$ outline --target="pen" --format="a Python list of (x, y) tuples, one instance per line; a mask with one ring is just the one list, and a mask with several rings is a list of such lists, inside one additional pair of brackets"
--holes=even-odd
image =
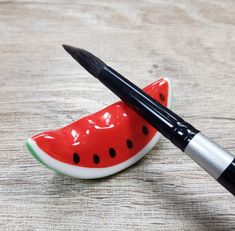
[(161, 133), (175, 145), (189, 156), (230, 192), (235, 196), (235, 156), (208, 138), (190, 124), (185, 121), (179, 116), (156, 101), (127, 79), (107, 65), (101, 60), (89, 52), (85, 50), (66, 45), (63, 45), (64, 49), (82, 66), (91, 74), (95, 77), (140, 115), (149, 123)]

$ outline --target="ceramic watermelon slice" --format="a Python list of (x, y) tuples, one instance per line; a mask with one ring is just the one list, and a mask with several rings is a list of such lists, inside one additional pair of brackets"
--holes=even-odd
[[(88, 179), (99, 178), (114, 174), (130, 166), (139, 160), (151, 150), (159, 139), (160, 133), (157, 131), (134, 111), (123, 102), (120, 101), (109, 106), (98, 112), (80, 119), (60, 129), (41, 133), (30, 138), (26, 143), (28, 149), (35, 158), (50, 169), (62, 174), (83, 179)], [(171, 103), (171, 89), (169, 80), (166, 78), (161, 78), (143, 89), (146, 93), (165, 106), (170, 107)]]

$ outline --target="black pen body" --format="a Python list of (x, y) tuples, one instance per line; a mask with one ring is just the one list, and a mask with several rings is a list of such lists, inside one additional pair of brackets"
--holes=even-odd
[(111, 68), (107, 66), (100, 72), (98, 79), (107, 87), (126, 103), (131, 107), (162, 134), (174, 144), (183, 151), (190, 141), (199, 131), (185, 121), (167, 108), (160, 104), (131, 82)]
[(235, 195), (235, 163), (233, 154), (227, 151), (201, 133), (195, 128), (173, 112), (156, 101), (127, 79), (108, 66), (105, 66), (99, 74), (97, 78), (108, 88), (127, 104), (131, 107), (149, 123), (168, 139), (175, 145), (188, 155), (213, 177), (215, 179), (234, 195)]

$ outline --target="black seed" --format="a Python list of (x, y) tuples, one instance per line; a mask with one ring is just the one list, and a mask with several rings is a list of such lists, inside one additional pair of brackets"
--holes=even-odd
[(73, 159), (74, 163), (78, 164), (80, 162), (80, 158), (78, 154), (76, 153), (73, 154)]
[(161, 92), (160, 95), (159, 95), (161, 100), (164, 101), (165, 101), (165, 97)]
[(100, 161), (100, 157), (96, 154), (93, 155), (93, 160), (95, 164), (98, 164)]
[(110, 148), (109, 151), (110, 156), (113, 158), (116, 156), (116, 152), (114, 148)]
[(142, 129), (142, 131), (144, 135), (148, 135), (148, 128), (145, 126), (143, 126)]
[(133, 148), (133, 142), (129, 139), (127, 139), (126, 142), (126, 144), (129, 149)]

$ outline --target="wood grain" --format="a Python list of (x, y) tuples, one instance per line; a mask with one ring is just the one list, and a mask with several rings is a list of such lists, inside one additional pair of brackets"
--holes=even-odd
[(90, 181), (74, 179), (58, 175), (47, 169), (30, 156), (25, 147), (24, 143), (27, 138), (42, 131), (61, 127), (79, 118), (114, 102), (117, 98), (73, 61), (62, 48), (60, 44), (65, 43), (88, 49), (140, 86), (144, 86), (162, 76), (172, 77), (174, 92), (173, 109), (179, 114), (229, 150), (235, 153), (234, 127), (235, 123), (235, 1), (166, 1), (162, 0), (134, 1), (68, 1), (64, 0), (40, 1), (4, 1), (0, 0), (0, 30), (1, 34), (0, 53), (1, 60), (0, 65), (0, 230), (235, 230), (235, 207), (234, 198), (190, 159), (166, 140), (162, 138), (158, 145), (141, 161), (134, 166), (114, 176), (99, 180)]

